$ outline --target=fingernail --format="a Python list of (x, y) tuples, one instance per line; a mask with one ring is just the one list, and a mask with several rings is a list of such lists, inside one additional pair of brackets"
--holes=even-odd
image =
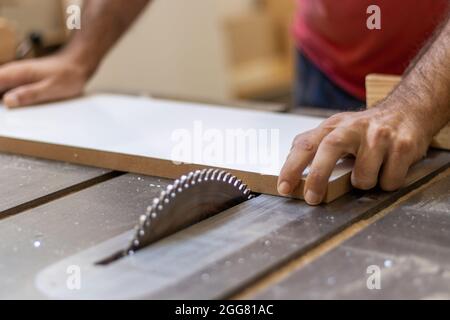
[(320, 204), (321, 200), (321, 199), (320, 195), (311, 190), (307, 190), (306, 194), (305, 195), (305, 200), (308, 204), (312, 205), (316, 205)]
[(13, 94), (11, 94), (4, 97), (4, 104), (8, 107), (12, 108), (20, 106), (19, 105), (19, 101), (17, 95)]
[(285, 181), (284, 181), (280, 183), (278, 187), (278, 192), (282, 195), (287, 195), (291, 192), (291, 188), (289, 183)]

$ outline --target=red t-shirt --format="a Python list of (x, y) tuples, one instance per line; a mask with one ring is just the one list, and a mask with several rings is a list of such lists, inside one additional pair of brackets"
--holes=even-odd
[[(299, 6), (294, 27), (294, 31), (299, 49), (320, 69), (335, 83), (351, 94), (361, 99), (365, 99), (365, 76), (370, 73), (402, 74), (412, 60), (445, 16), (450, 0), (297, 0)], [(367, 14), (367, 8), (371, 5), (378, 5), (381, 10), (381, 30), (368, 30), (366, 22), (371, 14)]]

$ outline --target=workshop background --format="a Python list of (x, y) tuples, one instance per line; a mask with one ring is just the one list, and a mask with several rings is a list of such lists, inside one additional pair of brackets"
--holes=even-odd
[[(221, 0), (217, 1), (201, 0), (186, 1), (180, 0), (155, 1), (147, 8), (138, 21), (108, 56), (97, 74), (88, 87), (88, 91), (103, 91), (127, 93), (142, 93), (174, 98), (211, 101), (250, 100), (286, 102), (290, 100), (292, 83), (293, 61), (291, 34), (291, 19), (295, 5), (293, 0)], [(44, 39), (42, 46), (53, 47), (67, 40), (67, 30), (65, 26), (65, 9), (68, 3), (82, 1), (60, 0), (1, 0), (0, 5), (0, 30), (8, 25), (14, 34), (18, 45), (35, 32)], [(11, 51), (11, 42), (2, 41), (0, 52)], [(28, 49), (23, 43), (21, 47), (22, 53)], [(194, 74), (203, 76), (191, 77)]]

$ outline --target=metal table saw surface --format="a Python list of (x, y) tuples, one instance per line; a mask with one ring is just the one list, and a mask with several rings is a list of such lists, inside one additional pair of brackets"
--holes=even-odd
[[(376, 190), (364, 193), (355, 191), (327, 205), (311, 208), (301, 201), (263, 195), (236, 206), (153, 245), (149, 248), (104, 269), (93, 267), (95, 261), (126, 241), (138, 218), (149, 204), (170, 181), (162, 179), (8, 155), (0, 155), (0, 298), (182, 298), (262, 298), (449, 298), (450, 291), (450, 152), (433, 151), (410, 177), (410, 186), (392, 194)], [(82, 289), (75, 292), (65, 292), (62, 285), (68, 275), (57, 270), (72, 261), (88, 267), (82, 275)], [(366, 285), (368, 276), (367, 268), (372, 265), (379, 266), (381, 273), (381, 290), (369, 290)]]

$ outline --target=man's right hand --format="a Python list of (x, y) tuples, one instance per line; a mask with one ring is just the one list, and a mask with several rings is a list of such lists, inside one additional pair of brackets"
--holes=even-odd
[(62, 52), (49, 57), (13, 62), (0, 66), (0, 94), (3, 94), (3, 102), (8, 108), (13, 108), (69, 98), (80, 95), (90, 75), (82, 64), (77, 62), (71, 55), (66, 52)]

